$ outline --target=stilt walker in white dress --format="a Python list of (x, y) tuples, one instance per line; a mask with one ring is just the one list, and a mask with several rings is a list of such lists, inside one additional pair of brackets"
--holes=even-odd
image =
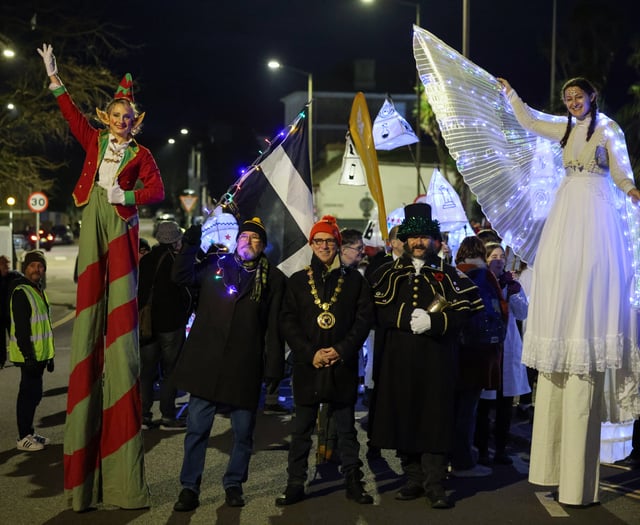
[(597, 91), (586, 79), (574, 78), (562, 87), (562, 97), (568, 112), (567, 122), (563, 123), (540, 118), (524, 104), (506, 80), (500, 79), (518, 122), (526, 129), (561, 143), (566, 176), (561, 184), (541, 235), (534, 266), (528, 324), (524, 339), (523, 363), (539, 371), (529, 476), (533, 484), (558, 486), (558, 500), (565, 504), (586, 505), (598, 502), (600, 431), (603, 419), (605, 376), (606, 369), (625, 369), (638, 351), (634, 317), (630, 296), (633, 280), (632, 262), (625, 237), (626, 223), (616, 206), (615, 185), (636, 203), (640, 198), (640, 191), (635, 187), (623, 133), (617, 124), (597, 111)]
[(451, 155), (491, 223), (505, 241), (533, 270), (527, 329), (524, 336), (523, 363), (539, 371), (529, 478), (535, 484), (558, 487), (558, 502), (583, 506), (598, 502), (600, 438), (601, 422), (631, 418), (639, 412), (638, 380), (640, 375), (637, 322), (640, 299), (640, 228), (639, 191), (635, 186), (623, 133), (616, 123), (598, 111), (596, 90), (585, 78), (574, 79), (564, 84), (561, 95), (568, 111), (567, 117), (546, 114), (527, 107), (504, 79), (497, 79), (418, 26), (414, 26), (414, 53), (420, 77)]

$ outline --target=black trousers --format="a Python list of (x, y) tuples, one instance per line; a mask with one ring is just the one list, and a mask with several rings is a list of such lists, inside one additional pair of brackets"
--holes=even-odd
[(36, 409), (42, 399), (43, 389), (43, 374), (46, 367), (46, 362), (40, 362), (32, 367), (21, 366), (21, 378), (16, 406), (17, 421), (19, 437), (21, 439), (34, 432), (33, 422)]
[(408, 453), (399, 451), (402, 469), (407, 479), (407, 485), (416, 486), (422, 486), (430, 497), (441, 497), (445, 495), (444, 482), (447, 470), (447, 454), (441, 453)]
[[(319, 404), (312, 405), (295, 405), (295, 415), (288, 458), (288, 485), (303, 485), (307, 479), (308, 459), (312, 444), (311, 437), (315, 427), (319, 408)], [(342, 470), (345, 474), (362, 466), (359, 457), (359, 444), (355, 427), (355, 421), (354, 406), (331, 403), (330, 408), (337, 430), (338, 444), (342, 465)]]
[(477, 413), (475, 437), (475, 444), (481, 456), (486, 456), (488, 452), (488, 448), (490, 432), (490, 419), (489, 415), (491, 407), (495, 404), (495, 449), (496, 453), (504, 453), (508, 439), (512, 415), (513, 396), (503, 396), (500, 389), (496, 394), (496, 401), (491, 400), (481, 399), (478, 404)]

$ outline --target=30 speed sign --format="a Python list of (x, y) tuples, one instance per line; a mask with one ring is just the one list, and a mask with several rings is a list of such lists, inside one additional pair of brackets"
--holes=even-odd
[(48, 206), (48, 198), (44, 193), (40, 192), (33, 192), (28, 198), (28, 206), (31, 211), (35, 213), (39, 213), (45, 211)]

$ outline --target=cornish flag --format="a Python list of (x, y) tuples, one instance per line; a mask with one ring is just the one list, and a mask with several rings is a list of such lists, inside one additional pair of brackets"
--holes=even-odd
[(308, 235), (314, 223), (312, 193), (307, 135), (307, 108), (304, 109), (284, 133), (278, 136), (266, 153), (258, 159), (245, 175), (235, 184), (232, 198), (239, 211), (242, 221), (258, 216), (265, 226), (268, 238), (268, 245), (265, 251), (270, 261), (275, 264), (288, 276), (304, 267), (311, 259), (311, 252), (308, 242)]

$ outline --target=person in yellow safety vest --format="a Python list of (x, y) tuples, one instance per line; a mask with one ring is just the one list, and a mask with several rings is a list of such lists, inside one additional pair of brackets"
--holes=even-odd
[(53, 334), (50, 317), (50, 304), (41, 284), (46, 271), (46, 260), (42, 251), (34, 250), (25, 255), (23, 265), (23, 276), (13, 281), (10, 293), (10, 326), (9, 359), (22, 370), (17, 402), (17, 420), (19, 436), (16, 449), (29, 452), (41, 450), (49, 443), (49, 439), (36, 433), (33, 426), (34, 415), (43, 393), (43, 376), (45, 368), (51, 373), (54, 369), (54, 347)]

